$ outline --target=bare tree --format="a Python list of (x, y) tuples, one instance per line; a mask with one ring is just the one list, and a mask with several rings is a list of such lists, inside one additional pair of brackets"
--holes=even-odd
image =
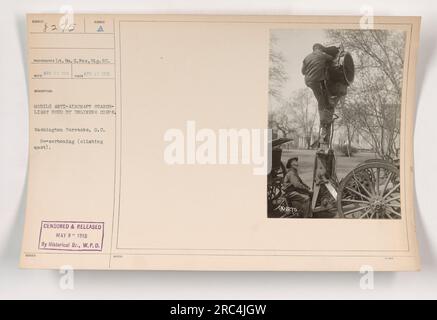
[(310, 149), (312, 137), (313, 135), (316, 122), (317, 114), (312, 93), (309, 88), (304, 88), (295, 92), (290, 101), (288, 106), (290, 110), (290, 114), (292, 115), (292, 119), (293, 127), (304, 137), (306, 144), (307, 149)]
[(405, 33), (391, 30), (328, 30), (327, 35), (334, 43), (342, 43), (346, 49), (353, 54), (356, 65), (356, 79), (346, 98), (343, 110), (349, 121), (343, 123), (353, 127), (358, 134), (370, 144), (381, 158), (388, 159), (395, 157), (398, 149), (399, 141), (400, 108), (401, 102), (403, 65), (404, 59)]
[(336, 113), (339, 115), (338, 126), (345, 128), (346, 138), (347, 156), (350, 157), (352, 156), (352, 142), (354, 138), (357, 131), (356, 115), (352, 107), (346, 106), (346, 99), (341, 99), (339, 102)]
[(290, 121), (289, 114), (286, 107), (280, 107), (272, 113), (272, 122), (276, 127), (277, 130), (280, 131), (283, 137), (288, 137), (290, 134), (295, 132), (292, 121)]
[(285, 59), (281, 52), (276, 48), (277, 38), (271, 34), (270, 40), (269, 63), (269, 97), (274, 100), (280, 102), (282, 101), (281, 90), (284, 84), (287, 80), (287, 74), (284, 65)]

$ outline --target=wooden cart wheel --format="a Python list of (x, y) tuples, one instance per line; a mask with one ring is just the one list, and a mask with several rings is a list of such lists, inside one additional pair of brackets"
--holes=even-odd
[(341, 181), (338, 193), (337, 204), (339, 217), (344, 218), (369, 219), (401, 219), (400, 186), (399, 171), (397, 167), (387, 162), (378, 161), (360, 165), (354, 169)]
[(286, 169), (282, 162), (277, 168), (272, 168), (272, 170), (268, 176), (267, 196), (268, 204), (268, 211), (272, 213), (277, 205), (277, 203), (282, 195), (282, 187), (284, 178), (286, 174)]
[(268, 200), (274, 200), (278, 198), (281, 194), (282, 190), (282, 186), (283, 180), (286, 174), (286, 170), (284, 165), (281, 163), (280, 167), (273, 169), (272, 170), (268, 177)]

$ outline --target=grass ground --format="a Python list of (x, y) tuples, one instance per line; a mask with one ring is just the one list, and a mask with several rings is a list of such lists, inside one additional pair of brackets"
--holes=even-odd
[[(315, 150), (295, 150), (283, 150), (282, 156), (282, 160), (285, 165), (289, 157), (296, 156), (299, 158), (299, 173), (301, 178), (305, 183), (311, 187), (312, 185), (313, 170), (314, 166)], [(351, 171), (355, 167), (365, 161), (365, 160), (375, 158), (375, 154), (370, 152), (360, 152), (351, 157), (347, 157), (337, 153), (335, 153), (337, 166), (336, 170), (339, 181)]]

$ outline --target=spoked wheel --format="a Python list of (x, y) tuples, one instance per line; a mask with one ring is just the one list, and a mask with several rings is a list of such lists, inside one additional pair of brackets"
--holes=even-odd
[(283, 180), (286, 174), (286, 170), (285, 166), (281, 163), (279, 167), (273, 168), (268, 177), (267, 197), (268, 203), (268, 209), (269, 213), (274, 213), (277, 207), (281, 204), (282, 188)]
[(337, 204), (339, 216), (343, 218), (368, 219), (401, 219), (400, 186), (399, 171), (397, 167), (389, 163), (380, 161), (364, 164), (357, 167), (344, 178), (341, 183), (338, 192)]

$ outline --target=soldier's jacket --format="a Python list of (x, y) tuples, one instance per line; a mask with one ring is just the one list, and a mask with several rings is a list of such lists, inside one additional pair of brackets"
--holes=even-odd
[(298, 174), (296, 169), (292, 168), (289, 169), (291, 170), (289, 170), (284, 178), (284, 185), (286, 189), (288, 192), (295, 191), (306, 193), (308, 193), (310, 188), (302, 181)]
[(335, 59), (330, 55), (320, 51), (315, 51), (306, 56), (303, 61), (302, 70), (302, 74), (305, 75), (305, 82), (306, 84), (310, 83), (319, 82), (323, 80), (327, 80), (326, 68), (329, 62)]

